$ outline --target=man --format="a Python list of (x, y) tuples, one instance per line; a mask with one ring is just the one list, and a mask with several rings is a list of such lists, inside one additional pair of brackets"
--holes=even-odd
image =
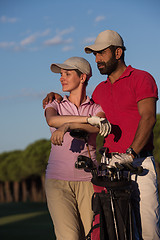
[[(112, 129), (111, 134), (106, 137), (104, 146), (108, 148), (110, 153), (117, 152), (118, 154), (113, 156), (110, 162), (111, 166), (117, 162), (122, 163), (129, 162), (133, 162), (134, 165), (142, 165), (144, 169), (144, 173), (138, 176), (132, 174), (133, 186), (134, 190), (133, 195), (136, 221), (138, 226), (139, 239), (150, 240), (156, 240), (160, 239), (160, 232), (159, 228), (160, 218), (160, 210), (158, 197), (157, 182), (153, 152), (153, 128), (156, 122), (156, 102), (158, 99), (158, 90), (154, 78), (147, 72), (135, 69), (130, 66), (127, 67), (124, 60), (124, 54), (125, 48), (123, 40), (117, 32), (110, 30), (106, 30), (98, 35), (93, 45), (87, 46), (85, 48), (85, 53), (93, 53), (100, 73), (108, 76), (107, 80), (99, 84), (94, 91), (92, 97), (95, 102), (101, 106), (107, 118), (112, 125)], [(138, 215), (140, 209), (140, 217)]]

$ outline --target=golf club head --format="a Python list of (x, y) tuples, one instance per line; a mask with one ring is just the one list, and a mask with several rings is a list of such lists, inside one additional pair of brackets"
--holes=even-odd
[(143, 171), (143, 167), (141, 166), (133, 166), (133, 164), (129, 162), (126, 163), (121, 165), (125, 166), (124, 167), (124, 170), (129, 171), (132, 173), (134, 173), (138, 175), (142, 173)]
[(79, 155), (75, 164), (76, 169), (77, 168), (81, 168), (86, 169), (84, 168), (90, 169), (94, 169), (95, 167), (95, 166), (92, 160), (90, 160), (92, 159), (88, 157), (83, 155)]
[(86, 162), (84, 161), (76, 161), (75, 164), (75, 168), (80, 169), (84, 169), (86, 166)]
[(98, 168), (100, 172), (101, 171), (107, 170), (107, 165), (105, 164), (100, 164)]
[(106, 167), (111, 173), (115, 173), (117, 171), (116, 167), (110, 165), (106, 165)]
[(70, 135), (74, 138), (78, 139), (79, 140), (84, 140), (86, 143), (88, 139), (88, 132), (84, 130), (78, 129), (74, 129), (70, 131)]
[(124, 170), (124, 166), (121, 164), (117, 162), (115, 162), (116, 169), (117, 167), (118, 169), (119, 170)]

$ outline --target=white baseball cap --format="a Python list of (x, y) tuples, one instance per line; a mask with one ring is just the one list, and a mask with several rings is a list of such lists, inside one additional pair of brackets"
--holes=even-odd
[(51, 64), (50, 68), (52, 72), (56, 73), (60, 73), (61, 71), (61, 69), (70, 70), (78, 70), (83, 73), (84, 73), (88, 76), (91, 77), (92, 75), (92, 70), (90, 65), (88, 61), (85, 59), (81, 57), (73, 57), (69, 58), (61, 64), (59, 63), (55, 63)]
[(104, 30), (106, 31), (101, 32), (97, 37), (94, 43), (95, 44), (90, 45), (85, 47), (84, 49), (86, 53), (92, 53), (94, 51), (100, 51), (107, 48), (112, 45), (115, 46), (123, 47), (125, 49), (124, 43), (122, 37), (116, 32), (112, 30)]

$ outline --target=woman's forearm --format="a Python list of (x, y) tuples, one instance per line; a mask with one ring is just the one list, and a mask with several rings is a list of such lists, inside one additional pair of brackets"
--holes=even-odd
[(60, 145), (60, 147), (63, 143), (63, 140), (65, 133), (74, 129), (86, 130), (89, 133), (98, 133), (99, 131), (100, 130), (96, 127), (91, 126), (90, 124), (86, 124), (76, 123), (69, 122), (64, 124), (52, 133), (51, 140), (51, 142), (55, 145)]
[(74, 123), (72, 122), (80, 124), (81, 123), (87, 123), (87, 118), (89, 117), (85, 116), (49, 116), (51, 117), (47, 117), (47, 122), (50, 127), (60, 128), (59, 127), (66, 123)]

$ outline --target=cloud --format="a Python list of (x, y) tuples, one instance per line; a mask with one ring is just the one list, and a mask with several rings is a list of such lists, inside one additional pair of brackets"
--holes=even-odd
[(30, 44), (36, 41), (37, 38), (46, 36), (50, 33), (50, 29), (46, 29), (46, 30), (42, 32), (38, 32), (31, 35), (21, 41), (20, 44), (21, 46), (25, 46)]
[(56, 37), (55, 35), (53, 38), (49, 39), (44, 42), (44, 45), (48, 46), (57, 45), (64, 44), (68, 44), (72, 42), (73, 41), (72, 38), (64, 39), (62, 38), (63, 36), (68, 34), (74, 31), (74, 28), (72, 27), (65, 29), (61, 31), (57, 31)]
[(38, 32), (34, 33), (23, 39), (19, 42), (17, 42), (17, 43), (13, 41), (9, 42), (5, 41), (4, 42), (0, 42), (0, 48), (6, 49), (10, 49), (14, 51), (20, 51), (28, 49), (29, 50), (33, 51), (37, 51), (38, 49), (37, 44), (35, 48), (34, 46), (31, 48), (27, 48), (28, 46), (29, 45), (35, 42), (36, 42), (37, 39), (42, 37), (42, 38), (49, 35), (49, 34), (51, 30), (49, 29), (47, 29), (41, 32)]
[(44, 45), (50, 46), (53, 45), (58, 45), (63, 44), (70, 43), (73, 41), (71, 40), (73, 39), (69, 38), (65, 40), (64, 40), (59, 36), (55, 36), (54, 38), (47, 40), (44, 42)]
[(48, 46), (53, 45), (57, 45), (62, 43), (63, 41), (61, 37), (60, 36), (56, 36), (50, 39), (45, 41), (44, 44)]
[(74, 31), (74, 27), (70, 27), (70, 28), (65, 29), (59, 32), (57, 32), (57, 35), (62, 36), (70, 33)]
[(95, 41), (96, 37), (89, 37), (85, 39), (84, 40), (85, 45), (86, 44), (91, 43)]
[(15, 42), (0, 42), (0, 48), (9, 48), (15, 46)]
[(62, 51), (65, 52), (69, 51), (73, 49), (73, 46), (66, 46), (62, 48)]
[(99, 22), (105, 20), (106, 17), (104, 16), (97, 16), (95, 20), (95, 22)]
[(39, 36), (44, 37), (42, 36), (46, 36), (52, 31), (50, 29), (46, 29), (46, 30), (39, 34)]
[(0, 102), (7, 101), (22, 99), (31, 99), (29, 100), (36, 99), (43, 99), (44, 97), (44, 95), (45, 97), (47, 93), (44, 91), (42, 91), (38, 92), (32, 89), (21, 89), (20, 91), (12, 95), (6, 96), (8, 95), (2, 96), (0, 96)]
[[(36, 51), (45, 46), (62, 45), (64, 44), (65, 45), (71, 44), (73, 41), (73, 39), (69, 37), (69, 38), (64, 37), (68, 34), (69, 34), (74, 31), (74, 27), (70, 27), (70, 28), (63, 29), (62, 31), (56, 31), (56, 36), (47, 40), (43, 41), (43, 46), (40, 42), (41, 45), (36, 44), (36, 47), (34, 43), (40, 38), (45, 38), (50, 34), (51, 30), (49, 29), (47, 29), (41, 32), (36, 32), (32, 34), (29, 35), (18, 42), (10, 41), (12, 42), (0, 42), (0, 48), (6, 49), (10, 49), (17, 52), (20, 51), (28, 50), (31, 51)], [(68, 46), (63, 46), (65, 47), (61, 50), (64, 51), (68, 51), (72, 49), (74, 47)], [(27, 31), (27, 33), (31, 33), (29, 32)]]
[(24, 46), (32, 43), (35, 42), (36, 38), (36, 35), (32, 35), (28, 37), (21, 41), (20, 44), (22, 46)]
[(5, 16), (1, 16), (0, 18), (0, 22), (5, 23), (14, 23), (18, 21), (18, 19), (16, 18), (10, 18)]

